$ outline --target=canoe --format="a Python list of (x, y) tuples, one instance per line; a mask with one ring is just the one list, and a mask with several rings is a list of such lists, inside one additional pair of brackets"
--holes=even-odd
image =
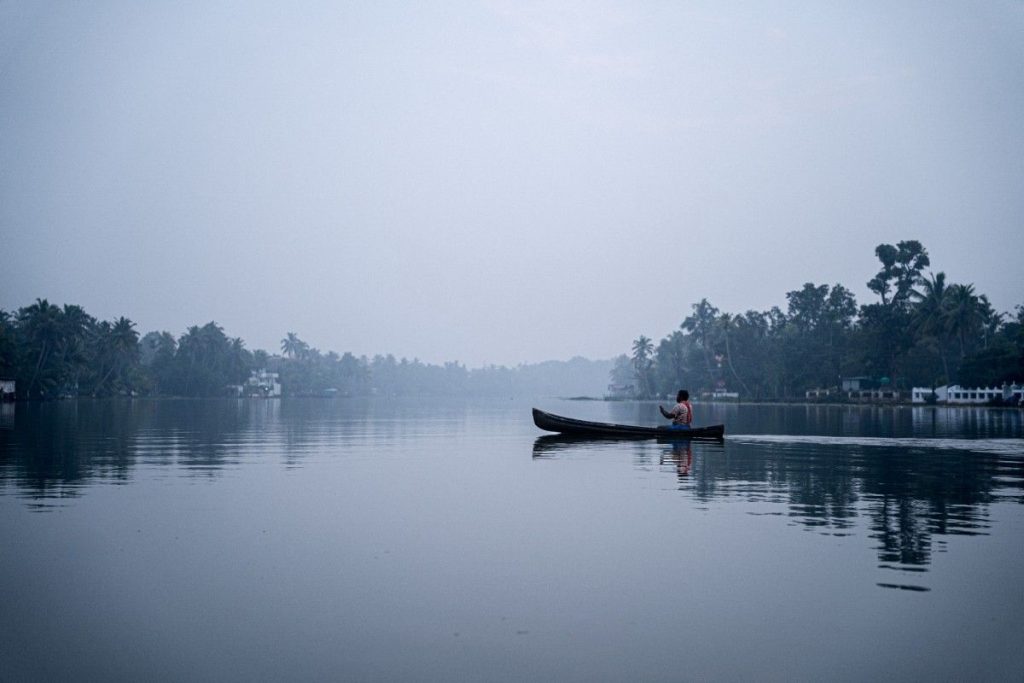
[(609, 438), (652, 438), (676, 440), (681, 439), (711, 439), (720, 440), (724, 438), (724, 425), (713, 425), (692, 428), (688, 430), (673, 429), (667, 426), (650, 427), (604, 423), (580, 420), (560, 416), (533, 408), (533, 419), (536, 426), (542, 430), (573, 435)]

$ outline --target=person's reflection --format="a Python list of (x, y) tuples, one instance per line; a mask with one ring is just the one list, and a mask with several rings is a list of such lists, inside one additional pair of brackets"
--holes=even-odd
[[(675, 464), (678, 477), (682, 480), (688, 477), (691, 471), (693, 459), (691, 443), (688, 439), (684, 441), (678, 441), (673, 443), (671, 449), (667, 454), (668, 461)], [(664, 457), (661, 464), (666, 464)]]

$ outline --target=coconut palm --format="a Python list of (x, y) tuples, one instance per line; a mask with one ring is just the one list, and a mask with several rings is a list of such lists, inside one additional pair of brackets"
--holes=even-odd
[(632, 347), (634, 361), (638, 361), (642, 362), (647, 360), (653, 351), (653, 343), (651, 339), (643, 335), (637, 338), (639, 339), (634, 340)]
[(950, 289), (946, 284), (946, 277), (943, 271), (921, 280), (920, 289), (913, 297), (917, 300), (912, 321), (915, 334), (927, 340), (926, 344), (936, 351), (942, 364), (945, 384), (949, 384), (950, 378), (947, 355), (950, 338), (948, 312)]
[(691, 333), (696, 336), (702, 348), (709, 382), (713, 377), (713, 372), (710, 361), (711, 355), (712, 337), (715, 326), (715, 322), (720, 310), (713, 306), (705, 297), (699, 303), (693, 305), (693, 314), (685, 319), (681, 325), (682, 329)]
[(914, 313), (914, 319), (915, 331), (924, 334), (931, 334), (940, 328), (945, 327), (947, 297), (949, 290), (946, 284), (946, 277), (943, 271), (923, 279), (920, 284), (920, 290), (913, 295), (916, 302)]
[(292, 332), (288, 332), (286, 338), (281, 340), (281, 348), (284, 354), (294, 359), (304, 357), (310, 348), (307, 343), (298, 338), (296, 334)]
[(0, 309), (0, 373), (5, 375), (12, 371), (16, 364), (16, 349), (15, 330), (11, 316), (8, 312)]
[(645, 397), (649, 396), (651, 392), (651, 357), (654, 348), (652, 340), (642, 334), (638, 339), (634, 340), (632, 348), (633, 352), (632, 360), (638, 383), (638, 387), (640, 396)]
[(1006, 314), (996, 312), (986, 295), (983, 294), (978, 296), (981, 321), (981, 341), (983, 349), (988, 349), (990, 340), (996, 336), (1004, 321)]
[(37, 299), (35, 303), (19, 310), (18, 320), (35, 360), (33, 372), (28, 386), (27, 395), (31, 397), (39, 378), (46, 373), (46, 367), (56, 347), (61, 335), (62, 312), (60, 308), (51, 304), (45, 299)]
[(109, 367), (104, 375), (94, 388), (93, 395), (99, 394), (112, 376), (118, 376), (124, 386), (128, 386), (127, 370), (140, 358), (139, 337), (138, 332), (134, 329), (135, 323), (123, 316), (115, 320), (113, 324), (105, 322), (101, 323), (99, 338), (100, 355)]
[(950, 286), (946, 302), (946, 323), (948, 332), (956, 337), (959, 343), (960, 354), (961, 360), (966, 356), (968, 341), (971, 335), (979, 330), (984, 323), (983, 306), (972, 285), (955, 284)]

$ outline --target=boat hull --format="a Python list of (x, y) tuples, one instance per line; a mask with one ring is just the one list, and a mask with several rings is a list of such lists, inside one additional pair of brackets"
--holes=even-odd
[(687, 439), (707, 439), (720, 440), (724, 438), (724, 425), (713, 425), (692, 428), (688, 430), (676, 429), (667, 426), (649, 427), (593, 422), (564, 417), (542, 411), (535, 408), (532, 411), (535, 425), (542, 430), (577, 436), (590, 436), (602, 438), (633, 438), (637, 439), (652, 438), (672, 440)]

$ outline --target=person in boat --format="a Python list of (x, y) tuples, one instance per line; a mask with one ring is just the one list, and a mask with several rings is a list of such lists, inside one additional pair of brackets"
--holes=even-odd
[(672, 428), (677, 429), (690, 429), (693, 421), (693, 409), (689, 399), (689, 394), (687, 390), (680, 390), (677, 395), (677, 402), (671, 411), (666, 411), (663, 407), (659, 405), (659, 409), (662, 415), (667, 418), (672, 420)]

